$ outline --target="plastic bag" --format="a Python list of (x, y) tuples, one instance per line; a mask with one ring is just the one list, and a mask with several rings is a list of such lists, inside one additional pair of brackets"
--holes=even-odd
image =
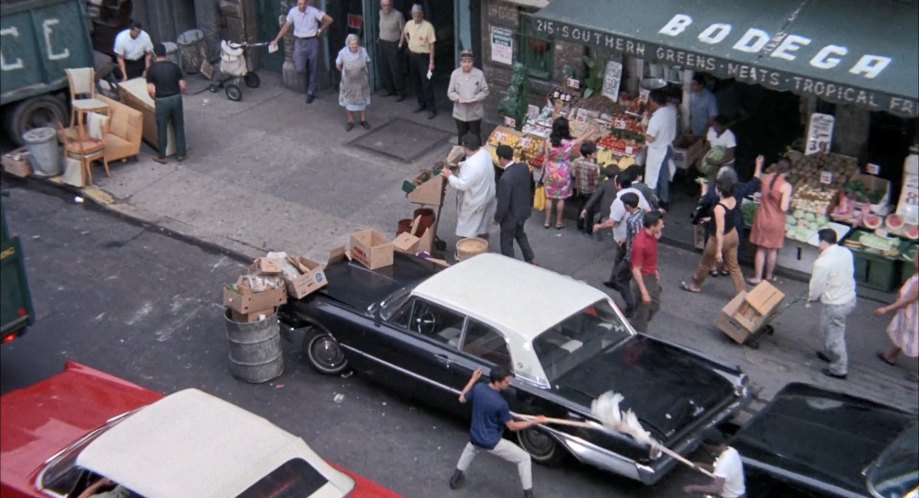
[(539, 211), (543, 211), (545, 208), (546, 199), (545, 194), (545, 188), (542, 184), (536, 187), (534, 194), (533, 208)]

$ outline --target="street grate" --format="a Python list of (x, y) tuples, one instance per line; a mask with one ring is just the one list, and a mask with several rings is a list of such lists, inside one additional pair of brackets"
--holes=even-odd
[[(349, 145), (357, 147), (395, 159), (407, 162), (413, 161), (451, 137), (452, 133), (420, 124), (401, 118), (395, 118), (348, 143)], [(359, 126), (354, 130), (360, 130)]]

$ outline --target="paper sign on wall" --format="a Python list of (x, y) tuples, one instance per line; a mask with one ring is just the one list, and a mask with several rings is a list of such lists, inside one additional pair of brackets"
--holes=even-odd
[(610, 99), (614, 102), (618, 102), (619, 91), (623, 67), (620, 62), (613, 61), (609, 61), (606, 66), (602, 90), (602, 94)]
[(807, 135), (805, 155), (817, 153), (826, 153), (830, 151), (831, 142), (835, 119), (832, 115), (817, 113), (813, 113), (810, 118)]
[(513, 64), (513, 50), (514, 44), (513, 31), (507, 28), (496, 26), (490, 26), (491, 34), (490, 40), (491, 48), (491, 61), (509, 65)]

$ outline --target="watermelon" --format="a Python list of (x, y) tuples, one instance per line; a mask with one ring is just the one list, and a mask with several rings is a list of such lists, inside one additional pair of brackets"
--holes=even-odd
[(880, 217), (870, 214), (866, 214), (863, 218), (863, 223), (867, 228), (874, 229), (880, 227), (882, 220)]
[(903, 227), (904, 223), (903, 219), (900, 215), (892, 214), (886, 217), (886, 225), (889, 229), (894, 230), (899, 230)]
[(914, 240), (919, 239), (919, 227), (915, 226), (909, 226), (905, 231), (906, 236), (911, 239)]

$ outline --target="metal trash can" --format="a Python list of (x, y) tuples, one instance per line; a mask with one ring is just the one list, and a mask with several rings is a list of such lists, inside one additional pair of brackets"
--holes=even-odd
[(276, 313), (256, 322), (246, 323), (233, 321), (228, 310), (225, 315), (227, 337), (229, 341), (229, 351), (230, 367), (232, 375), (241, 380), (252, 383), (263, 383), (279, 377), (283, 372), (284, 366), (278, 318)]
[(199, 29), (193, 29), (185, 32), (178, 36), (177, 41), (179, 65), (185, 74), (197, 74), (200, 70), (202, 62), (206, 60), (206, 42), (204, 32)]
[(62, 173), (60, 153), (55, 130), (49, 127), (40, 127), (25, 132), (22, 136), (23, 141), (29, 153), (29, 159), (35, 176), (44, 177), (57, 176)]

